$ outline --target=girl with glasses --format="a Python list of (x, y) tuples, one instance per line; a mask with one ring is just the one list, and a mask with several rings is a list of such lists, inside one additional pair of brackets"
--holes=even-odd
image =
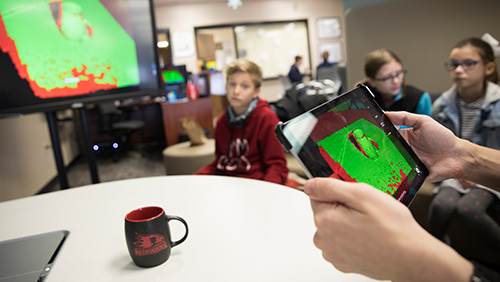
[[(432, 117), (449, 129), (456, 135), (477, 144), (500, 150), (500, 90), (494, 52), (489, 44), (478, 38), (468, 38), (457, 43), (450, 51), (449, 60), (445, 65), (450, 74), (453, 84), (451, 88), (443, 93), (433, 104)], [(431, 233), (439, 239), (449, 241), (445, 236), (449, 220), (455, 211), (459, 214), (469, 226), (480, 232), (495, 250), (500, 250), (500, 226), (485, 211), (499, 202), (500, 193), (475, 183), (458, 179), (449, 179), (440, 183), (436, 190), (438, 191), (431, 204), (428, 219)]]
[(403, 69), (402, 63), (398, 56), (391, 51), (384, 49), (378, 49), (368, 53), (365, 58), (365, 67), (364, 67), (366, 78), (360, 82), (368, 86), (375, 96), (377, 102), (383, 110), (398, 111), (402, 110), (419, 114), (430, 115), (432, 106), (431, 99), (428, 93), (410, 85), (406, 84), (404, 78), (407, 70)]

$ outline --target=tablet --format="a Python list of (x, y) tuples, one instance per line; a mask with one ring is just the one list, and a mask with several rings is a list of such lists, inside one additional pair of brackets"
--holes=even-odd
[(34, 235), (0, 242), (0, 281), (5, 282), (40, 282), (44, 281), (54, 262), (57, 255), (69, 233), (69, 231), (62, 230), (53, 232)]
[(401, 202), (408, 206), (428, 175), (428, 170), (400, 134), (375, 101), (372, 93), (366, 86), (360, 85), (355, 88), (284, 123), (280, 122), (275, 129), (276, 135), (286, 151), (291, 153), (298, 161), (309, 178), (318, 177), (332, 177), (351, 182), (364, 182), (391, 195)]

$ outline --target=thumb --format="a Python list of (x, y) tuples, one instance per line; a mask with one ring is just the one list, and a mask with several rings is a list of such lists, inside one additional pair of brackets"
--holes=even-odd
[(412, 127), (417, 123), (417, 115), (402, 111), (398, 111), (392, 112), (387, 111), (385, 114), (391, 121), (394, 125), (401, 125), (405, 126)]
[(375, 198), (376, 199), (381, 196), (384, 197), (388, 197), (383, 192), (365, 183), (353, 183), (331, 178), (315, 178), (307, 181), (304, 188), (304, 192), (309, 196), (311, 200), (322, 202), (339, 203), (356, 210), (365, 210), (367, 205)]

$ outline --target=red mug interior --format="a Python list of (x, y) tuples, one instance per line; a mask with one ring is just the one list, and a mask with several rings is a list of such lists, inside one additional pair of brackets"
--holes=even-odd
[(140, 222), (152, 220), (160, 216), (164, 213), (164, 210), (160, 207), (150, 206), (152, 207), (143, 207), (132, 211), (127, 214), (125, 218), (127, 221), (134, 222)]

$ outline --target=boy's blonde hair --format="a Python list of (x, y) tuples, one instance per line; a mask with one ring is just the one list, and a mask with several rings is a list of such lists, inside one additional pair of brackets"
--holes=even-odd
[(239, 72), (244, 73), (248, 73), (251, 77), (254, 84), (255, 88), (260, 88), (262, 83), (262, 71), (260, 67), (256, 64), (246, 59), (237, 59), (230, 64), (228, 65), (227, 72), (227, 84), (229, 81), (230, 77), (234, 74)]

